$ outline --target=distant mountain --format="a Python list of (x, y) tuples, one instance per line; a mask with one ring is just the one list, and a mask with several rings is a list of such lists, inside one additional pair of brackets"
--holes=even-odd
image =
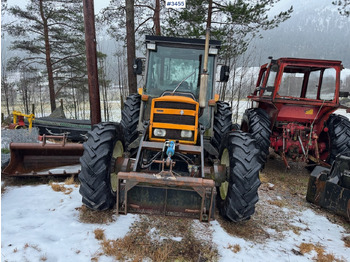
[(263, 38), (255, 40), (250, 47), (250, 51), (254, 51), (259, 60), (266, 62), (269, 55), (275, 58), (282, 57), (293, 57), (314, 58), (336, 60), (342, 60), (345, 67), (350, 68), (350, 18), (343, 17), (338, 12), (337, 7), (332, 5), (332, 0), (284, 0), (271, 10), (271, 14), (278, 13), (278, 11), (288, 9), (292, 4), (294, 8), (291, 18), (273, 30), (262, 32)]

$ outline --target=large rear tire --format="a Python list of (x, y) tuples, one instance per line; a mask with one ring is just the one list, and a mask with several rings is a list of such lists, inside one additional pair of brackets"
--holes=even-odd
[(122, 155), (124, 150), (124, 139), (122, 126), (118, 123), (101, 123), (93, 126), (93, 130), (88, 133), (88, 139), (84, 144), (84, 151), (83, 155), (80, 159), (81, 165), (81, 171), (79, 175), (80, 185), (80, 189), (79, 191), (82, 196), (82, 202), (88, 207), (94, 210), (105, 210), (113, 207), (116, 201), (116, 176), (114, 173), (113, 160)]
[(327, 122), (327, 124), (329, 135), (330, 143), (329, 156), (327, 160), (327, 163), (332, 164), (338, 154), (344, 153), (350, 151), (350, 123), (349, 119), (344, 116), (341, 115), (331, 114)]
[(225, 164), (227, 168), (227, 176), (226, 180), (218, 189), (218, 205), (220, 213), (223, 217), (231, 221), (235, 222), (247, 220), (255, 213), (255, 205), (258, 201), (258, 189), (260, 185), (259, 172), (261, 168), (261, 164), (258, 160), (259, 156), (259, 149), (257, 148), (255, 140), (248, 134), (241, 131), (235, 131), (227, 134), (221, 144), (220, 157), (221, 155), (221, 164)]
[[(140, 112), (141, 102), (141, 96), (138, 94), (133, 94), (129, 96), (128, 96), (124, 104), (124, 109), (123, 107), (122, 114), (121, 125), (123, 126), (125, 141), (125, 147), (127, 148), (133, 141), (137, 139), (139, 134), (138, 129), (138, 125)], [(130, 150), (131, 156), (135, 154), (137, 150)]]
[(242, 120), (241, 129), (242, 131), (250, 133), (256, 141), (257, 145), (260, 150), (260, 155), (262, 164), (266, 163), (267, 158), (269, 153), (271, 130), (270, 128), (271, 122), (267, 113), (263, 109), (259, 108), (251, 108), (246, 110), (243, 116)]
[(214, 115), (214, 119), (213, 128), (214, 133), (212, 139), (211, 138), (211, 143), (219, 152), (221, 142), (227, 132), (231, 131), (232, 125), (232, 113), (231, 108), (227, 102), (219, 101), (217, 101), (216, 107), (216, 111)]

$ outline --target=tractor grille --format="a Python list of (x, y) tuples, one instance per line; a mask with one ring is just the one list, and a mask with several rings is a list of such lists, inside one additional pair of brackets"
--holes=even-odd
[(159, 102), (155, 102), (155, 108), (162, 108), (177, 109), (192, 110), (196, 110), (196, 105), (194, 104), (182, 103), (178, 102), (174, 102), (158, 101)]
[[(173, 96), (164, 96), (159, 98), (153, 99), (152, 104), (151, 114), (150, 133), (150, 140), (161, 141), (170, 140), (174, 140), (178, 141), (192, 144), (196, 143), (197, 136), (198, 122), (198, 103), (192, 99), (187, 97)], [(157, 128), (158, 129), (162, 129), (166, 131), (166, 135), (163, 137), (156, 136), (153, 131)], [(187, 137), (181, 136), (181, 131), (192, 131), (192, 137)]]
[(179, 115), (158, 114), (157, 114), (154, 114), (153, 116), (153, 120), (154, 122), (165, 123), (177, 124), (190, 125), (195, 125), (195, 116)]

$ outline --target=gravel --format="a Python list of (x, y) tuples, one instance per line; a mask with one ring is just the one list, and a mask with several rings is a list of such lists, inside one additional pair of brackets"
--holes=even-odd
[(10, 145), (12, 142), (21, 143), (38, 143), (38, 136), (39, 134), (38, 129), (34, 128), (32, 130), (26, 129), (14, 129), (16, 130), (8, 129), (3, 129), (1, 132), (1, 169), (5, 168), (8, 164), (10, 160), (10, 155), (9, 151)]

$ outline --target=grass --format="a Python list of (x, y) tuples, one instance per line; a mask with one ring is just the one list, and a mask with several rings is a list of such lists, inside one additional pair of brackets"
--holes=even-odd
[(1, 148), (1, 153), (4, 154), (9, 154), (10, 153), (10, 149), (8, 148)]
[[(132, 226), (129, 232), (125, 237), (118, 239), (104, 239), (100, 242), (102, 252), (98, 256), (104, 255), (113, 257), (115, 260), (126, 261), (142, 261), (146, 259), (153, 261), (217, 261), (218, 251), (210, 242), (198, 240), (195, 236), (191, 224), (191, 220), (187, 219), (164, 217), (153, 217), (141, 216), (140, 221), (135, 222)], [(179, 237), (180, 241), (174, 240), (173, 237)]]
[(261, 226), (261, 221), (251, 219), (247, 221), (243, 221), (238, 223), (233, 223), (224, 219), (217, 212), (216, 217), (216, 219), (224, 229), (226, 232), (232, 235), (251, 241), (263, 242), (270, 237), (268, 233), (264, 230), (262, 224)]
[(235, 253), (237, 253), (241, 251), (241, 249), (240, 245), (236, 244), (234, 245), (229, 245), (228, 248), (229, 249), (233, 251)]
[(102, 211), (98, 211), (92, 210), (87, 207), (84, 205), (76, 209), (79, 211), (79, 218), (80, 222), (84, 223), (95, 224), (104, 224), (112, 222), (115, 220), (113, 216), (115, 215), (115, 210), (109, 209), (111, 210)]
[(4, 192), (5, 194), (6, 188), (6, 181), (5, 181), (1, 183), (1, 196)]
[(59, 192), (63, 192), (65, 194), (69, 194), (74, 190), (71, 188), (64, 187), (67, 185), (75, 185), (77, 187), (78, 185), (76, 181), (75, 180), (75, 176), (72, 176), (68, 178), (64, 181), (64, 184), (60, 183), (55, 183), (57, 182), (50, 181), (49, 184), (52, 188), (54, 191)]
[(13, 186), (34, 185), (38, 185), (50, 183), (63, 183), (66, 185), (73, 185), (73, 183), (76, 187), (79, 185), (79, 181), (78, 181), (76, 176), (67, 177), (61, 176), (44, 176), (42, 177), (3, 177), (2, 179), (7, 182), (5, 183), (9, 186)]
[(271, 183), (280, 189), (287, 191), (294, 195), (302, 196), (302, 197), (306, 196), (308, 181), (309, 177), (309, 173), (306, 169), (304, 163), (290, 163), (291, 167), (291, 170), (287, 170), (284, 165), (283, 161), (276, 159), (272, 160), (269, 160), (266, 164), (265, 168), (260, 175), (262, 183)]
[(328, 262), (341, 261), (343, 260), (336, 259), (334, 255), (332, 254), (325, 253), (324, 247), (319, 244), (315, 245), (311, 243), (301, 243), (299, 246), (300, 252), (303, 256), (304, 255), (307, 253), (311, 253), (309, 252), (314, 251), (318, 254), (312, 259), (319, 262)]
[(41, 249), (36, 245), (31, 245), (27, 243), (24, 245), (24, 249), (32, 248), (37, 251), (40, 252), (41, 252)]
[(52, 182), (49, 183), (49, 184), (54, 191), (59, 192), (63, 192), (65, 194), (71, 194), (69, 193), (73, 192), (73, 189), (71, 188), (66, 188), (65, 185), (59, 184)]
[(347, 237), (343, 237), (342, 239), (344, 242), (345, 247), (350, 248), (350, 236), (345, 236)]
[(98, 228), (94, 230), (95, 238), (98, 240), (103, 240), (105, 238), (104, 231), (103, 229), (99, 228)]

